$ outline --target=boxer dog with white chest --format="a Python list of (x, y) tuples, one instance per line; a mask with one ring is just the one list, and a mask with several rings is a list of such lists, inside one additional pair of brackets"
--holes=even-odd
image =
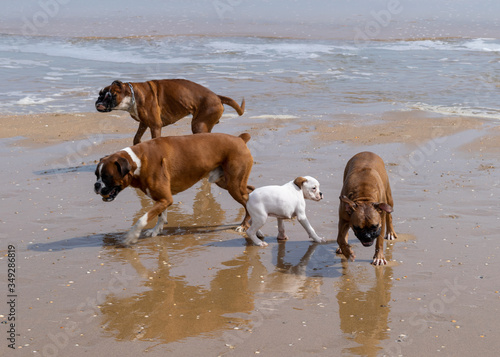
[(240, 106), (231, 98), (216, 94), (207, 88), (191, 81), (180, 79), (165, 79), (163, 80), (153, 80), (145, 82), (124, 83), (117, 80), (100, 91), (95, 106), (98, 112), (109, 112), (113, 110), (121, 110), (129, 112), (132, 118), (140, 123), (133, 141), (134, 145), (140, 143), (142, 137), (146, 130), (150, 129), (152, 138), (161, 137), (161, 128), (174, 123), (192, 113), (191, 129), (193, 133), (209, 133), (219, 121), (224, 111), (223, 103), (232, 106), (240, 116), (244, 113), (245, 105), (244, 98)]
[[(206, 134), (164, 137), (158, 138), (126, 148), (109, 156), (102, 158), (96, 168), (96, 181), (94, 185), (94, 192), (102, 196), (103, 200), (107, 202), (113, 201), (122, 190), (129, 186), (138, 188), (154, 201), (153, 207), (144, 215), (137, 222), (127, 234), (124, 241), (127, 246), (137, 242), (143, 228), (154, 218), (158, 218), (156, 226), (145, 232), (145, 236), (157, 236), (167, 221), (167, 209), (173, 202), (173, 195), (188, 189), (204, 177), (210, 176), (208, 180), (227, 190), (237, 202), (246, 207), (249, 191), (253, 190), (253, 186), (247, 186), (247, 182), (253, 163), (253, 158), (246, 144), (251, 136), (245, 132), (238, 137), (216, 133)], [(246, 230), (250, 217), (247, 213), (239, 229)]]

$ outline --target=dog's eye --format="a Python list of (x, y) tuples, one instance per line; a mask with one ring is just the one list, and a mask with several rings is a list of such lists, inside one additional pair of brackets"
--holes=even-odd
[(103, 174), (101, 177), (102, 181), (107, 181), (108, 180), (110, 176), (106, 174)]
[(314, 187), (313, 186), (312, 191), (316, 191), (316, 189), (318, 188)]

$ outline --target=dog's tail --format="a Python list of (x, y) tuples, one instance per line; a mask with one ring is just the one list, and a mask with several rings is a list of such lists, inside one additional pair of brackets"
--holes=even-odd
[(234, 109), (235, 109), (239, 116), (240, 116), (244, 113), (245, 107), (245, 102), (244, 97), (241, 103), (241, 105), (238, 105), (236, 101), (235, 101), (231, 98), (219, 95), (218, 96), (223, 104), (226, 104), (230, 106)]
[(247, 133), (243, 133), (238, 136), (246, 143), (250, 140), (251, 136), (251, 135)]

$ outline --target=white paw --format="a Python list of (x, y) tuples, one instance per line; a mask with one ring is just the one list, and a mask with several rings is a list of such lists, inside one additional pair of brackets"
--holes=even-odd
[(380, 259), (374, 258), (372, 262), (372, 264), (376, 266), (387, 265), (387, 262), (385, 258)]
[(268, 246), (268, 243), (264, 242), (265, 241), (261, 241), (257, 243), (253, 243), (258, 246), (264, 247)]
[(314, 240), (314, 242), (319, 243), (324, 243), (327, 241), (323, 238), (319, 237), (314, 238), (312, 237), (310, 238)]
[(143, 231), (145, 232), (144, 233), (144, 236), (149, 237), (156, 237), (160, 232), (161, 231), (154, 228)]
[(393, 233), (388, 233), (387, 235), (386, 233), (385, 239), (388, 240), (393, 240), (397, 239), (397, 236)]

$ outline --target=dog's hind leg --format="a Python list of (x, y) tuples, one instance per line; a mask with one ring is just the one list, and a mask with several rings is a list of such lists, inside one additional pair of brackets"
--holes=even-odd
[(241, 232), (246, 231), (249, 227), (250, 216), (246, 207), (249, 196), (249, 187), (247, 186), (247, 182), (253, 162), (253, 158), (249, 155), (248, 161), (246, 165), (241, 162), (234, 162), (224, 165), (223, 170), (225, 174), (225, 181), (228, 191), (233, 198), (245, 208), (245, 216), (240, 226), (236, 228), (236, 231)]
[(260, 246), (267, 246), (268, 244), (260, 239), (264, 239), (264, 236), (260, 230), (265, 223), (268, 216), (257, 207), (252, 207), (251, 209), (253, 217), (250, 221), (251, 225), (246, 231), (248, 237), (255, 245)]
[(285, 232), (284, 224), (284, 220), (280, 218), (277, 219), (278, 225), (278, 233), (277, 240), (287, 240), (289, 239)]
[(221, 103), (220, 105), (214, 106), (209, 109), (195, 113), (192, 120), (191, 124), (192, 134), (203, 133), (210, 133), (212, 129), (218, 122), (224, 111), (224, 107)]

